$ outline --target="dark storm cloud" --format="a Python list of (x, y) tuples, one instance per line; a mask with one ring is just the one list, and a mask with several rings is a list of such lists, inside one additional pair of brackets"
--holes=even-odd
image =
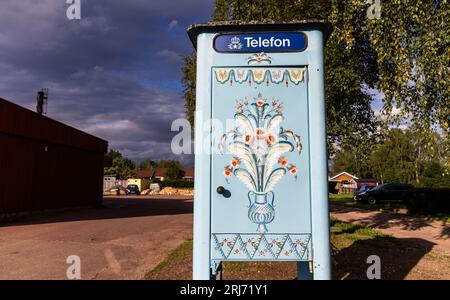
[(81, 0), (83, 19), (70, 21), (66, 17), (66, 0), (2, 0), (0, 19), (0, 96), (33, 110), (36, 91), (44, 86), (50, 88), (49, 116), (108, 140), (111, 146), (122, 151), (133, 159), (173, 157), (170, 150), (170, 140), (174, 133), (169, 132), (172, 120), (185, 116), (179, 79), (182, 62), (181, 56), (193, 51), (184, 29), (191, 23), (207, 21), (211, 13), (213, 0), (182, 1), (138, 0), (129, 1), (115, 0)]

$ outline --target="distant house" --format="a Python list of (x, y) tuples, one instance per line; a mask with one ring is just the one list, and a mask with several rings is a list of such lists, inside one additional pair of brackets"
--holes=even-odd
[(142, 179), (151, 179), (153, 174), (153, 170), (140, 170), (136, 172), (135, 177), (135, 178)]
[(339, 194), (348, 193), (352, 193), (357, 187), (357, 183), (358, 177), (355, 176), (347, 172), (342, 172), (330, 178), (329, 179), (330, 182), (336, 182), (336, 190), (337, 188)]
[(371, 186), (375, 187), (379, 185), (379, 183), (377, 179), (360, 179), (356, 180), (357, 187), (360, 187), (364, 185)]
[(119, 186), (126, 187), (128, 183), (127, 180), (121, 179), (117, 179), (119, 178), (115, 175), (104, 175), (103, 180), (103, 191), (108, 191), (114, 187)]
[(163, 181), (165, 180), (166, 174), (168, 170), (167, 168), (156, 168), (156, 169), (155, 173), (154, 178), (158, 180)]
[(115, 186), (116, 184), (116, 175), (105, 175), (103, 178), (103, 191), (105, 191), (109, 190)]
[(149, 189), (151, 183), (150, 179), (142, 178), (131, 178), (127, 180), (128, 185), (134, 185), (138, 186), (140, 192)]

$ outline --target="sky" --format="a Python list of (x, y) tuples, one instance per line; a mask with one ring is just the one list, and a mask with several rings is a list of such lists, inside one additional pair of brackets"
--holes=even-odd
[(69, 6), (65, 0), (2, 0), (0, 7), (0, 97), (35, 111), (36, 92), (44, 87), (49, 89), (48, 117), (52, 118), (107, 140), (111, 148), (121, 151), (128, 158), (138, 161), (145, 159), (178, 159), (188, 166), (192, 164), (192, 156), (175, 156), (170, 149), (170, 144), (175, 132), (171, 132), (171, 124), (174, 119), (185, 117), (184, 102), (182, 96), (181, 74), (182, 56), (191, 54), (193, 49), (185, 30), (190, 24), (208, 22), (212, 13), (214, 0), (129, 0), (81, 0), (81, 20), (69, 20), (65, 14)]

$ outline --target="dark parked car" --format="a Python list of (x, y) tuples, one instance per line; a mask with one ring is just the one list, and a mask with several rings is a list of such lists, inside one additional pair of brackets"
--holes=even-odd
[(361, 186), (359, 186), (356, 190), (355, 188), (354, 195), (354, 199), (357, 200), (357, 196), (362, 193), (372, 189), (376, 187), (376, 186), (365, 184)]
[(139, 187), (136, 185), (128, 185), (126, 189), (126, 195), (132, 194), (136, 195), (140, 195)]
[(404, 196), (405, 192), (414, 188), (412, 185), (406, 184), (382, 184), (370, 190), (360, 193), (356, 196), (356, 200), (359, 201), (366, 202), (370, 204), (375, 204), (384, 201), (402, 202), (404, 200)]

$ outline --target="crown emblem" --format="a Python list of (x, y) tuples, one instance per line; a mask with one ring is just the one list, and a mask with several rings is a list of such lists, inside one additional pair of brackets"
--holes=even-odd
[(242, 49), (243, 46), (240, 40), (237, 36), (233, 36), (235, 37), (231, 38), (230, 43), (228, 46), (229, 49), (232, 50), (238, 50)]

